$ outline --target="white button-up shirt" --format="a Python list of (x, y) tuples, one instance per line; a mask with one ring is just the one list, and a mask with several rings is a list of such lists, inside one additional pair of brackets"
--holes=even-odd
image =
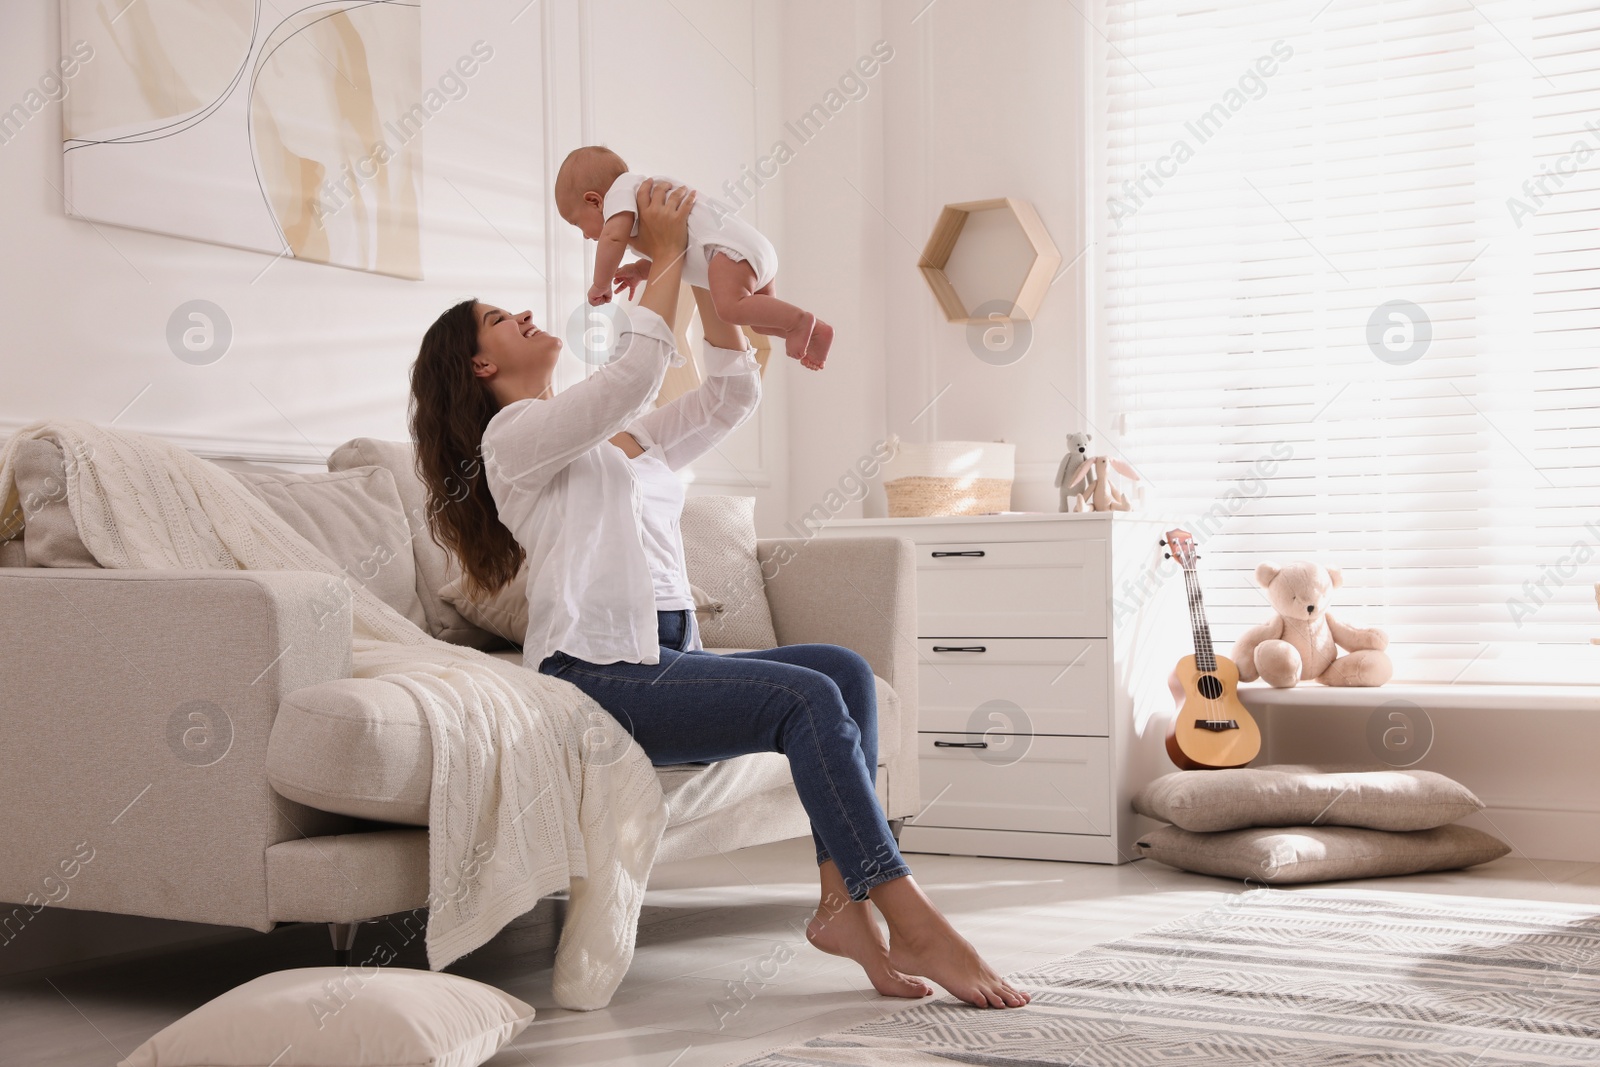
[[(672, 493), (645, 492), (640, 480), (666, 477), (699, 457), (744, 422), (754, 410), (761, 396), (760, 371), (753, 348), (736, 351), (704, 345), (703, 385), (669, 403), (652, 408), (669, 366), (681, 365), (672, 333), (660, 316), (644, 308), (628, 308), (629, 325), (620, 333), (616, 357), (582, 381), (545, 400), (524, 399), (508, 404), (490, 420), (482, 436), (486, 478), (500, 518), (527, 552), (529, 621), (523, 648), (523, 664), (533, 670), (556, 649), (593, 663), (659, 663), (657, 588), (678, 590), (666, 599), (680, 603), (687, 588), (677, 514), (665, 514), (673, 504)], [(608, 440), (622, 430), (631, 433), (647, 452), (632, 460)], [(687, 651), (703, 648), (692, 611)], [(661, 463), (667, 471), (639, 469), (647, 463)], [(661, 572), (675, 560), (677, 577)]]

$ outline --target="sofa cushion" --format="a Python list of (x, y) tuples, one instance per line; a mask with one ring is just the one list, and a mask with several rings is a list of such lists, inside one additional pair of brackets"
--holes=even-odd
[(332, 681), (293, 691), (282, 700), (270, 734), (265, 764), (268, 781), (280, 795), (321, 810), (401, 824), (427, 826), (433, 750), (426, 718), (408, 689), (382, 679), (350, 679)]
[(688, 580), (725, 608), (700, 621), (701, 641), (707, 647), (771, 648), (778, 645), (757, 552), (753, 497), (711, 495), (686, 498), (680, 522)]
[[(459, 574), (440, 590), (441, 598), (474, 624), (502, 636), (514, 645), (523, 646), (529, 619), (529, 607), (526, 590), (527, 566), (525, 562), (510, 582), (486, 598), (474, 599), (466, 591), (465, 576)], [(713, 600), (700, 588), (691, 584), (696, 614), (703, 628), (707, 621), (724, 608), (721, 602)]]
[[(408, 690), (380, 679), (342, 679), (296, 690), (282, 701), (270, 735), (265, 766), (268, 781), (283, 797), (326, 811), (399, 824), (427, 826), (432, 764), (431, 738), (425, 717)], [(716, 777), (700, 782), (701, 768), (668, 765), (656, 771), (669, 798), (693, 781), (696, 787), (672, 805), (674, 822), (704, 814), (706, 807), (726, 802), (730, 791), (770, 789), (774, 783), (772, 754), (757, 754), (708, 766)], [(881, 766), (897, 754), (901, 714), (899, 697), (885, 681), (876, 678)], [(520, 652), (507, 650), (490, 653), (510, 663), (520, 663)], [(783, 780), (788, 782), (786, 762), (782, 769)], [(741, 650), (715, 649), (719, 654)]]
[(51, 440), (29, 439), (19, 442), (15, 470), (16, 483), (25, 523), (22, 544), (28, 567), (96, 568), (100, 566), (83, 542), (67, 502), (65, 463), (61, 448)]
[(29, 565), (21, 536), (0, 543), (0, 568), (23, 568)]
[(265, 503), (288, 525), (343, 569), (348, 578), (362, 585), (421, 628), (427, 623), (417, 591), (416, 565), (410, 543), (410, 531), (393, 475), (381, 466), (366, 466), (333, 473), (298, 473), (286, 471), (238, 470), (229, 471)]
[(486, 598), (474, 599), (467, 594), (465, 574), (458, 573), (440, 589), (440, 599), (455, 609), (472, 624), (502, 637), (509, 643), (520, 647), (524, 643), (529, 614), (526, 589), (527, 565), (525, 561), (511, 581)]
[(412, 443), (359, 438), (347, 442), (334, 451), (328, 461), (329, 471), (342, 471), (355, 467), (375, 465), (384, 467), (393, 475), (411, 532), (417, 579), (416, 589), (430, 634), (442, 640), (483, 650), (504, 649), (507, 643), (504, 638), (473, 624), (440, 597), (439, 591), (461, 571), (452, 554), (435, 542), (427, 525), (429, 509), (427, 490), (415, 470), (415, 451)]

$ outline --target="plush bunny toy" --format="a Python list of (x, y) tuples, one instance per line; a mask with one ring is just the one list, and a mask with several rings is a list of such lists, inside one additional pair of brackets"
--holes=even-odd
[[(1264, 589), (1277, 615), (1273, 620), (1249, 629), (1233, 648), (1232, 655), (1242, 681), (1252, 681), (1259, 677), (1276, 688), (1294, 687), (1304, 678), (1332, 686), (1381, 686), (1393, 676), (1392, 664), (1385, 652), (1389, 640), (1381, 630), (1348, 627), (1327, 614), (1331, 591), (1342, 585), (1341, 572), (1335, 568), (1325, 569), (1312, 562), (1296, 562), (1281, 568), (1266, 562), (1257, 567), (1254, 580)], [(1340, 648), (1350, 653), (1341, 657)]]

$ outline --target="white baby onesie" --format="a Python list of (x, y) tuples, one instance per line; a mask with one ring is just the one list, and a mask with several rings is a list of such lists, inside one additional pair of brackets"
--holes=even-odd
[[(759, 290), (774, 280), (778, 269), (777, 253), (771, 242), (756, 228), (736, 215), (728, 204), (697, 191), (697, 198), (688, 220), (688, 250), (682, 270), (682, 279), (693, 287), (708, 288), (708, 264), (713, 253), (721, 252), (736, 260), (748, 262), (757, 275), (753, 289)], [(608, 220), (619, 212), (637, 212), (637, 192), (640, 185), (653, 176), (626, 171), (615, 180), (604, 196), (602, 207), (603, 217)], [(658, 175), (654, 179), (678, 186), (686, 183)], [(637, 236), (638, 223), (636, 218), (632, 235)]]

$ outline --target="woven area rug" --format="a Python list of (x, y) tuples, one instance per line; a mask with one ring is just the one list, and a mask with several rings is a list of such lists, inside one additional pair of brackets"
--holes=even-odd
[(1593, 906), (1352, 890), (1289, 891), (1262, 888), (1140, 935), (1100, 946), (1011, 978), (1034, 995), (1029, 1008), (986, 1012), (946, 998), (751, 1060), (751, 1067), (968, 1064), (1121, 1067), (1252, 1064), (1428, 1067), (1600, 1064), (1600, 901)]

